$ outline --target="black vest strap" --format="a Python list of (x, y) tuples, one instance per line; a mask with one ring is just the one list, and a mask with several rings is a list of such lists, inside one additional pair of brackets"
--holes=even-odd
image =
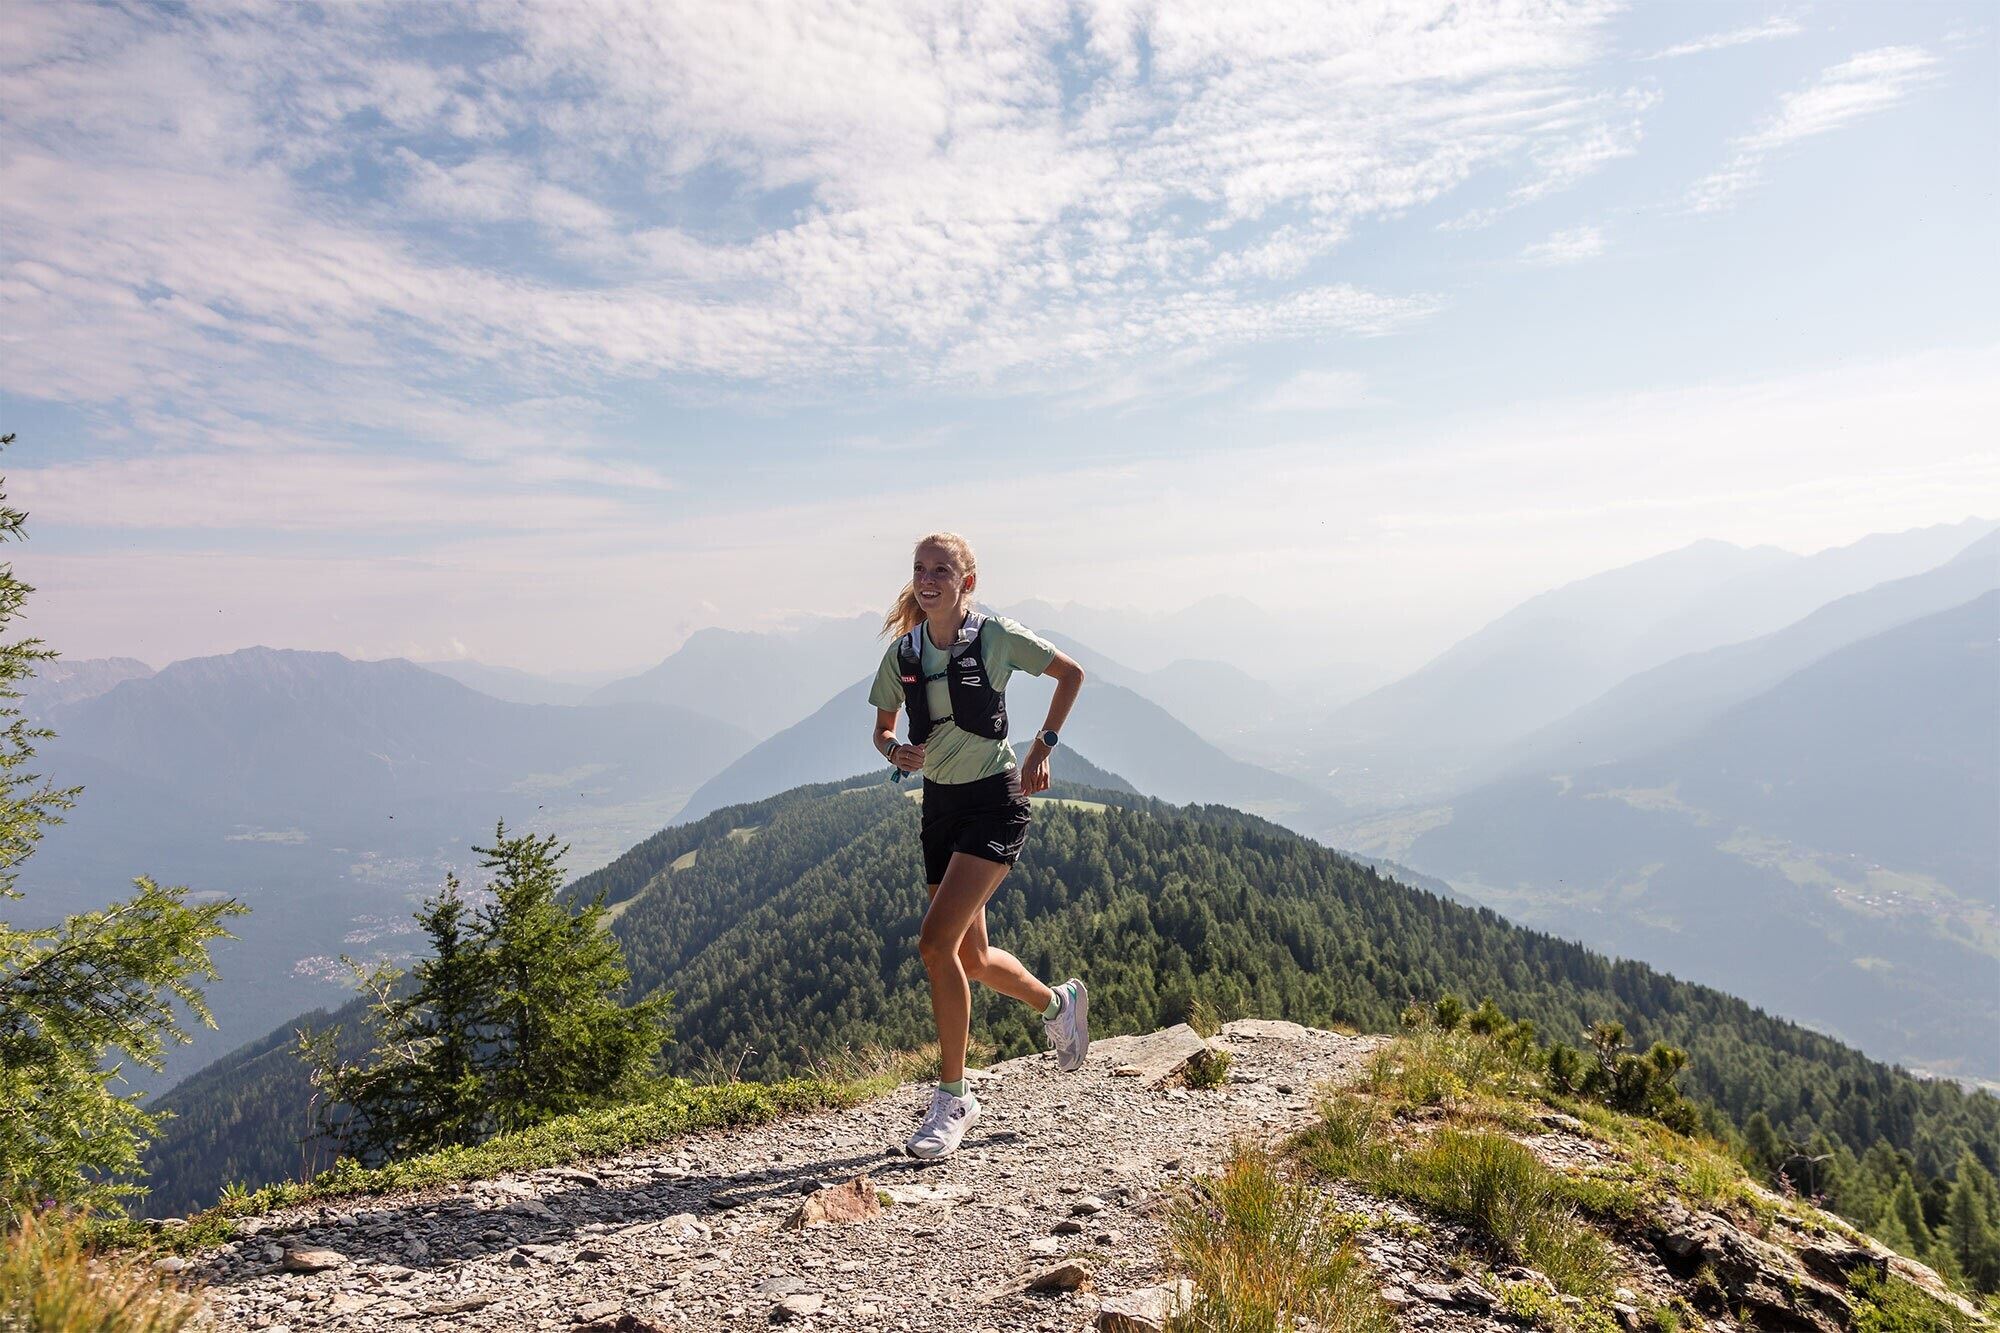
[(992, 740), (1006, 739), (1007, 725), (1004, 695), (993, 687), (982, 657), (981, 632), (988, 618), (977, 610), (969, 612), (948, 652), (944, 673), (952, 711), (947, 717), (931, 718), (927, 688), (928, 679), (922, 668), (923, 636), (929, 632), (922, 621), (899, 640), (899, 670), (909, 721), (909, 742), (922, 745), (938, 723), (949, 720), (962, 730)]

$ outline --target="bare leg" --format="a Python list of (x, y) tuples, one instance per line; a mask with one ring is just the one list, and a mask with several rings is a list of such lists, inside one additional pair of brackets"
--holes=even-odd
[(970, 998), (969, 977), (959, 953), (975, 920), (982, 916), (985, 904), (1008, 872), (1010, 866), (955, 852), (934, 895), (920, 929), (919, 948), (930, 982), (940, 1050), (940, 1082), (954, 1082), (963, 1078), (965, 1055), (969, 1037)]
[(1010, 952), (991, 946), (988, 939), (985, 912), (982, 908), (966, 935), (958, 953), (968, 977), (1002, 994), (1031, 1006), (1039, 1012), (1045, 1010), (1053, 997), (1053, 991), (1033, 974)]

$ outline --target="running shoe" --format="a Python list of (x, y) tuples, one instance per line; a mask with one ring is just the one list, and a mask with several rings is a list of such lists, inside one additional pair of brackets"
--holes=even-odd
[(905, 1147), (912, 1157), (931, 1159), (944, 1157), (956, 1149), (966, 1132), (980, 1117), (981, 1109), (977, 1098), (969, 1089), (964, 1097), (953, 1096), (941, 1087), (935, 1090), (932, 1102), (917, 1130)]
[(1059, 1069), (1065, 1072), (1073, 1071), (1081, 1066), (1087, 1054), (1090, 1040), (1087, 1019), (1088, 991), (1081, 979), (1071, 978), (1056, 989), (1064, 1004), (1055, 1018), (1044, 1021), (1044, 1030), (1054, 1048)]

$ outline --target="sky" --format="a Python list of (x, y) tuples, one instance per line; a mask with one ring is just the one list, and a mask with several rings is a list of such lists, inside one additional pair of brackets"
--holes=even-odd
[(0, 11), (0, 413), (8, 498), (32, 515), (14, 566), (38, 588), (25, 624), (68, 656), (170, 660), (258, 643), (584, 672), (647, 665), (701, 625), (765, 626), (886, 606), (907, 573), (912, 538), (945, 527), (974, 540), (986, 598), (1173, 609), (1222, 592), (1342, 630), (1356, 659), (1404, 669), (1541, 589), (1709, 537), (1809, 552), (1878, 532), (2000, 514), (2000, 49), (1989, 4), (1643, 4), (1572, 0), (1378, 0), (1368, 3), (589, 3), (12, 2)]

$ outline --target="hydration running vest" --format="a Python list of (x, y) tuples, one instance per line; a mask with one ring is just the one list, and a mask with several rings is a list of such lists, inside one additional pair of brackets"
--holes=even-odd
[(942, 678), (946, 681), (952, 712), (944, 718), (931, 718), (926, 684), (940, 676), (923, 674), (921, 636), (928, 634), (926, 623), (921, 621), (898, 642), (899, 673), (909, 720), (908, 743), (921, 745), (939, 722), (950, 721), (963, 731), (990, 740), (1004, 740), (1008, 733), (1004, 694), (992, 687), (980, 648), (980, 633), (987, 618), (976, 610), (969, 613), (948, 653)]

